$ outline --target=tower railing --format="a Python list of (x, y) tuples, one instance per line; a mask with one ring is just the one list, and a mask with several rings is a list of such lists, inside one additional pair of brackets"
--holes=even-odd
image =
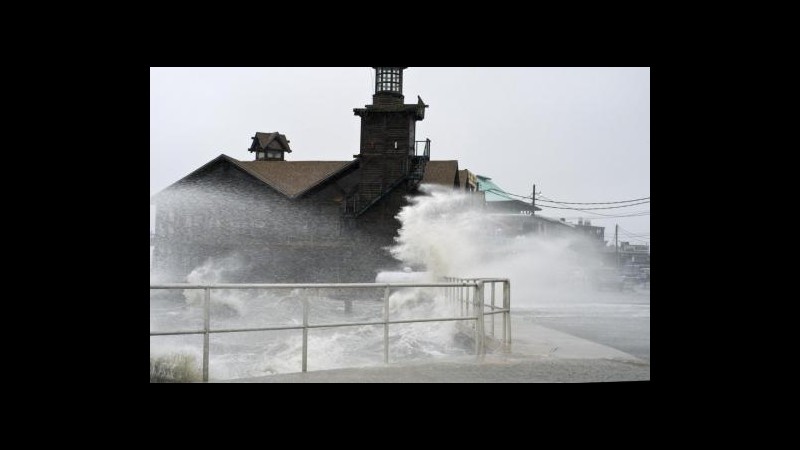
[(427, 139), (423, 141), (415, 141), (414, 152), (414, 156), (421, 157), (429, 159), (430, 155), (430, 143), (431, 143), (430, 139)]

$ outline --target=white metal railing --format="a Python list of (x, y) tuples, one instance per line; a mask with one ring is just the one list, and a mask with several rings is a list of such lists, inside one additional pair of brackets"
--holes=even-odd
[[(305, 284), (156, 284), (150, 285), (150, 289), (204, 289), (203, 313), (204, 325), (202, 330), (187, 330), (150, 332), (150, 336), (189, 335), (203, 334), (203, 381), (208, 382), (209, 360), (209, 334), (226, 333), (288, 330), (303, 330), (302, 347), (302, 372), (307, 372), (308, 346), (308, 330), (315, 328), (329, 328), (374, 325), (384, 325), (383, 341), (384, 363), (389, 364), (389, 325), (409, 323), (459, 321), (475, 321), (475, 352), (480, 359), (485, 353), (485, 315), (492, 315), (490, 337), (494, 339), (494, 314), (504, 314), (502, 341), (506, 350), (510, 349), (511, 340), (510, 317), (510, 283), (508, 279), (460, 279), (449, 277), (442, 283), (351, 283), (327, 284), (323, 283)], [(308, 319), (309, 307), (309, 296), (303, 296), (303, 326), (281, 326), (252, 328), (210, 329), (210, 307), (211, 291), (217, 289), (327, 289), (384, 289), (383, 321), (336, 323), (320, 323), (310, 324)], [(446, 288), (446, 297), (454, 306), (458, 305), (461, 316), (419, 319), (389, 320), (389, 298), (391, 290), (404, 288)], [(495, 283), (503, 283), (503, 308), (495, 306)], [(484, 284), (491, 284), (491, 305), (485, 305), (484, 298)], [(485, 307), (490, 308), (489, 312), (485, 312)]]
[[(483, 338), (480, 345), (485, 345), (486, 336), (502, 344), (504, 351), (510, 351), (512, 342), (511, 333), (510, 306), (510, 280), (501, 278), (470, 278), (444, 277), (445, 281), (459, 284), (459, 286), (449, 288), (446, 297), (454, 307), (458, 308), (460, 313), (464, 315), (469, 315), (472, 309), (482, 306), (480, 315), (484, 320), (476, 321), (476, 326), (481, 328), (475, 330), (476, 336), (480, 334)], [(498, 340), (495, 334), (496, 314), (502, 314), (501, 323), (501, 335)], [(502, 306), (496, 306), (496, 284), (502, 284)], [(470, 291), (462, 288), (470, 283), (480, 284), (480, 289), (476, 289), (470, 299)], [(490, 288), (490, 301), (486, 305), (485, 298), (485, 289), (488, 284)], [(489, 333), (485, 329), (485, 320), (489, 315)], [(476, 303), (474, 299), (476, 295), (480, 297)], [(486, 350), (481, 350), (482, 355)]]

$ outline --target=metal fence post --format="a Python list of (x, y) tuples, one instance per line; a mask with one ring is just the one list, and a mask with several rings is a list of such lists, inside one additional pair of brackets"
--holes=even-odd
[(457, 287), (458, 293), (458, 299), (460, 314), (460, 316), (464, 316), (464, 299), (463, 292), (464, 288), (463, 285)]
[(474, 280), (476, 284), (473, 296), (473, 307), (475, 311), (476, 327), (476, 352), (479, 357), (482, 357), (485, 353), (485, 340), (484, 307), (484, 281)]
[(495, 333), (495, 318), (496, 314), (494, 314), (495, 306), (495, 293), (496, 281), (492, 281), (491, 284), (491, 322), (490, 334), (494, 339)]
[[(469, 304), (470, 300), (469, 295), (469, 290), (470, 292), (469, 286), (464, 286), (464, 306), (466, 309), (466, 313), (465, 315), (469, 316)], [(473, 302), (475, 300), (475, 296), (473, 294), (472, 298)], [(469, 279), (464, 282), (469, 283)]]
[(507, 346), (507, 351), (511, 352), (511, 346), (512, 342), (511, 331), (510, 304), (511, 299), (510, 288), (510, 280), (504, 280), (504, 294), (503, 303), (504, 313), (503, 328), (504, 340)]
[(388, 338), (389, 326), (388, 322), (389, 316), (389, 299), (390, 289), (388, 285), (385, 288), (383, 317), (384, 321), (384, 363), (387, 364), (389, 363), (389, 336)]
[(210, 289), (206, 288), (204, 291), (204, 331), (203, 354), (203, 382), (208, 382), (209, 378), (209, 339), (210, 317)]
[[(464, 293), (464, 314), (465, 316), (469, 316), (469, 287), (465, 285), (462, 288), (462, 289)], [(463, 279), (462, 283), (467, 283), (468, 281)]]
[(307, 372), (307, 364), (308, 342), (308, 296), (304, 294), (303, 299), (303, 338), (302, 353), (302, 372)]

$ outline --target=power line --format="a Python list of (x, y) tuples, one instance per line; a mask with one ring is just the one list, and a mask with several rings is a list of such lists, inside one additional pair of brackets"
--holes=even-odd
[[(621, 208), (649, 203), (649, 200), (637, 203), (627, 204), (629, 205), (589, 208), (583, 208), (561, 207), (546, 205), (541, 205), (541, 207), (559, 209), (570, 209), (582, 211), (587, 210), (612, 209)], [(542, 201), (559, 204), (612, 204), (625, 203), (623, 202), (609, 202), (587, 203), (579, 203), (559, 202), (549, 199), (540, 195), (540, 201)], [(486, 191), (498, 194), (503, 194), (528, 200), (532, 200), (532, 196), (523, 196), (497, 189), (489, 189)]]
[(618, 215), (608, 215), (594, 212), (590, 211), (585, 211), (589, 214), (597, 215), (603, 217), (593, 217), (590, 219), (595, 220), (609, 219), (618, 218), (632, 217), (649, 216), (651, 211), (645, 211), (628, 214)]
[(626, 236), (626, 238), (633, 242), (643, 242), (649, 245), (650, 237), (649, 238), (650, 233), (634, 234), (628, 230), (626, 230), (622, 227), (618, 225), (618, 230), (623, 232)]
[(580, 208), (568, 207), (561, 207), (546, 205), (539, 205), (544, 208), (563, 209), (585, 211), (591, 210), (612, 209), (622, 208), (640, 205), (650, 203), (650, 201), (644, 201), (644, 202), (629, 204), (630, 205), (614, 206), (600, 207), (584, 208), (578, 209)]
[[(621, 215), (603, 215), (603, 217), (592, 217), (591, 220), (602, 220), (618, 218), (633, 217), (637, 217), (650, 215), (650, 211), (640, 211), (629, 214)], [(582, 219), (587, 218), (583, 216), (575, 216), (573, 217), (566, 217), (565, 220), (569, 220)], [(599, 215), (599, 213), (589, 212), (587, 214), (592, 214)]]
[[(541, 201), (563, 205), (599, 205), (614, 204), (631, 203), (646, 200), (650, 200), (650, 197), (647, 197), (621, 201), (599, 202), (569, 202), (553, 200), (539, 194), (537, 199)], [(533, 196), (525, 196), (512, 193), (499, 189), (489, 189), (487, 190), (495, 193), (507, 195), (523, 199), (531, 200)], [(594, 208), (585, 208), (589, 210)], [(646, 201), (641, 203), (647, 203)], [(633, 206), (632, 204), (627, 206)]]
[(533, 198), (530, 196), (524, 196), (515, 194), (498, 189), (488, 189), (485, 191), (490, 192), (492, 192), (498, 194), (502, 194), (520, 198), (523, 199), (531, 200)]
[(637, 235), (642, 234), (649, 234), (649, 232), (640, 233), (636, 233), (629, 230), (625, 229), (624, 228), (620, 226), (620, 229), (629, 234), (633, 234)]
[(643, 237), (650, 236), (650, 233), (634, 233), (628, 230), (627, 230), (620, 226), (619, 229), (624, 233), (627, 235), (637, 237)]
[[(586, 210), (583, 209), (573, 208), (575, 210), (598, 216), (611, 217), (615, 217), (612, 215), (604, 214)], [(637, 215), (645, 215), (649, 214), (649, 210), (646, 214), (638, 214), (634, 213), (630, 215), (626, 216), (616, 216), (619, 217), (633, 217)], [(547, 200), (548, 200), (552, 201), (553, 200), (543, 196), (540, 197), (542, 197)], [(632, 205), (626, 205), (629, 206), (634, 206)]]
[[(567, 202), (551, 200), (542, 200), (540, 201), (550, 202), (558, 204), (566, 204), (587, 205), (618, 204), (625, 203), (629, 203), (638, 201), (643, 200), (649, 200), (651, 197), (647, 197), (643, 198), (635, 199), (623, 201), (605, 202)], [(546, 198), (545, 196), (541, 198)]]
[(628, 242), (640, 242), (649, 243), (650, 239), (645, 239), (629, 238), (621, 236), (620, 235), (620, 239), (624, 239)]
[[(625, 231), (626, 232), (622, 232), (627, 236), (633, 237), (648, 238), (650, 237), (650, 233), (648, 233), (636, 234)], [(618, 227), (620, 228), (621, 231), (622, 229), (622, 227)]]
[[(605, 220), (616, 220), (621, 218), (636, 217), (640, 217), (647, 216), (647, 214), (644, 215), (626, 216), (597, 217), (588, 218), (584, 216), (578, 217), (569, 217), (563, 218), (568, 221), (572, 221), (582, 219), (587, 220), (591, 220), (593, 225), (596, 221)], [(542, 216), (545, 217), (547, 216)], [(598, 226), (600, 225), (595, 225)]]
[[(611, 215), (598, 213), (591, 211), (584, 211), (588, 214), (596, 215), (602, 217), (591, 217), (592, 220), (597, 220), (617, 218), (646, 216), (650, 215), (650, 211), (641, 211), (628, 214), (620, 215)], [(579, 218), (585, 218), (581, 216), (582, 217), (575, 217), (572, 219)]]
[[(620, 208), (642, 204), (649, 203), (649, 201), (645, 202), (637, 203), (622, 206), (601, 208), (586, 208), (586, 209), (566, 207), (562, 208), (546, 205), (539, 205), (546, 208), (566, 209), (584, 212), (594, 215), (596, 220), (600, 218), (619, 218), (645, 216), (651, 213), (648, 211), (639, 211), (624, 215), (612, 215), (593, 212), (588, 210), (603, 209), (609, 209)], [(529, 200), (533, 197), (515, 194), (498, 189), (487, 189), (486, 192), (516, 197), (522, 199)], [(539, 194), (539, 199), (558, 204), (562, 204)], [(607, 202), (606, 204), (614, 204), (614, 202)]]

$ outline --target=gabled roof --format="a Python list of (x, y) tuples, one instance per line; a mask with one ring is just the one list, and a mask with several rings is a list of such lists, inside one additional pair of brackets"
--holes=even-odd
[(456, 174), (458, 170), (458, 161), (454, 160), (449, 160), (447, 161), (429, 161), (426, 163), (424, 176), (421, 182), (423, 184), (436, 184), (451, 187), (455, 186)]
[[(280, 144), (284, 151), (291, 153), (291, 150), (289, 146), (289, 142), (284, 135), (278, 132), (266, 133), (260, 132), (256, 132), (255, 137), (254, 144), (258, 141), (258, 146), (262, 149), (266, 149), (269, 144), (276, 140)], [(251, 146), (251, 151), (253, 151), (253, 147)]]
[(258, 179), (290, 198), (296, 198), (312, 188), (317, 186), (330, 177), (356, 161), (290, 161), (240, 161), (231, 159), (234, 163)]
[(182, 184), (186, 180), (201, 172), (216, 163), (223, 162), (229, 163), (284, 195), (293, 199), (298, 197), (321, 184), (331, 177), (351, 166), (358, 160), (348, 161), (240, 161), (223, 154), (216, 158), (151, 197), (151, 204), (164, 192)]

